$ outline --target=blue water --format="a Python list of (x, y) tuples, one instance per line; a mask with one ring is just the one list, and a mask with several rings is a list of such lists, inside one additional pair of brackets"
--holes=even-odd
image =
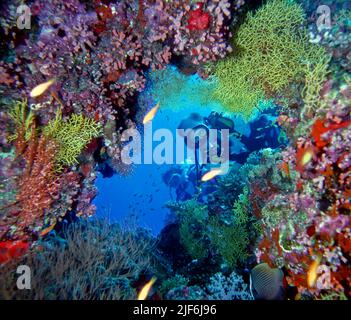
[[(122, 221), (136, 215), (139, 220), (140, 225), (149, 229), (156, 235), (163, 227), (169, 211), (164, 207), (165, 203), (171, 199), (169, 187), (162, 180), (162, 174), (171, 168), (174, 165), (162, 164), (164, 165), (150, 164), (135, 164), (131, 174), (127, 176), (123, 176), (116, 174), (109, 178), (103, 178), (100, 173), (97, 179), (96, 184), (99, 192), (93, 203), (97, 206), (97, 215), (105, 215), (108, 211), (111, 219), (112, 220)], [(196, 112), (204, 116), (208, 116), (210, 110), (214, 110), (221, 111), (218, 105), (214, 104), (205, 109), (192, 104), (187, 110), (175, 111), (167, 107), (161, 108), (155, 117), (152, 123), (153, 132), (158, 129), (162, 128), (166, 128), (172, 131), (175, 137), (177, 127), (182, 119), (188, 117), (191, 113)], [(154, 147), (158, 144), (154, 142)]]
[[(93, 203), (97, 206), (97, 216), (108, 216), (111, 221), (127, 221), (135, 217), (138, 221), (138, 224), (148, 229), (156, 236), (164, 226), (169, 217), (169, 210), (165, 208), (165, 204), (172, 199), (171, 190), (162, 180), (162, 175), (175, 165), (168, 164), (158, 165), (154, 163), (152, 164), (134, 164), (132, 173), (127, 176), (123, 176), (116, 174), (109, 178), (105, 178), (99, 173), (96, 183), (99, 192)], [(168, 128), (173, 134), (173, 146), (175, 151), (175, 139), (177, 127), (182, 120), (193, 113), (197, 113), (203, 116), (208, 116), (212, 111), (223, 112), (227, 115), (220, 105), (215, 102), (211, 102), (206, 105), (200, 103), (194, 99), (194, 96), (190, 97), (185, 94), (179, 98), (180, 92), (174, 92), (174, 96), (169, 98), (169, 105), (167, 105), (167, 98), (165, 104), (161, 105), (159, 110), (152, 122), (152, 131), (154, 132), (159, 129)], [(234, 120), (236, 130), (246, 136), (250, 135), (250, 126), (241, 118), (237, 116)], [(199, 79), (198, 76), (189, 76), (189, 83), (193, 83), (199, 86), (203, 80)], [(175, 100), (185, 104), (186, 107), (180, 108), (174, 108), (173, 104)], [(242, 147), (242, 143), (238, 140), (234, 147), (238, 152)], [(157, 146), (160, 142), (154, 142), (153, 147)], [(143, 133), (143, 127), (138, 132)], [(185, 91), (189, 94), (189, 88)], [(152, 107), (148, 105), (148, 110)], [(190, 166), (185, 163), (184, 166)]]

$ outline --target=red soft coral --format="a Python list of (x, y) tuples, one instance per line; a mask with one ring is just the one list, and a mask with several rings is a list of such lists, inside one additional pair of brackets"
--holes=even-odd
[(211, 18), (210, 14), (208, 12), (204, 12), (203, 10), (203, 6), (204, 4), (200, 2), (197, 9), (190, 12), (188, 20), (188, 24), (187, 28), (192, 31), (194, 30), (199, 31), (208, 29), (210, 24)]
[(326, 121), (321, 119), (317, 119), (313, 125), (312, 128), (311, 135), (314, 139), (315, 143), (317, 147), (321, 148), (327, 145), (329, 142), (323, 139), (322, 135), (329, 131), (336, 130), (347, 127), (351, 124), (351, 120), (349, 120), (339, 123), (331, 124), (327, 124), (327, 122)]

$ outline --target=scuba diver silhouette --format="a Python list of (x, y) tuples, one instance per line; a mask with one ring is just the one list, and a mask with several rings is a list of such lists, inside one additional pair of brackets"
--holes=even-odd
[[(204, 129), (207, 133), (209, 129), (216, 129), (218, 130), (229, 129), (229, 160), (234, 161), (241, 165), (244, 164), (251, 153), (266, 148), (276, 148), (281, 146), (280, 137), (280, 131), (275, 124), (269, 117), (275, 115), (268, 112), (249, 122), (250, 132), (248, 136), (242, 134), (236, 130), (234, 121), (230, 118), (220, 113), (212, 111), (206, 118), (197, 113), (193, 113), (188, 117), (182, 120), (177, 129), (191, 129), (195, 131), (199, 129)], [(201, 171), (204, 165), (199, 162), (197, 154), (198, 143), (195, 143), (193, 147), (195, 148), (195, 165), (178, 167), (178, 169), (173, 168), (166, 173), (164, 177), (164, 182), (176, 191), (176, 196), (177, 200), (189, 199), (199, 183)], [(221, 144), (221, 135), (217, 134), (217, 147), (220, 148)], [(187, 143), (187, 138), (184, 142)]]
[(280, 146), (279, 136), (280, 132), (276, 125), (268, 118), (268, 114), (262, 114), (257, 118), (248, 123), (250, 130), (249, 136), (244, 135), (235, 130), (235, 125), (233, 120), (225, 116), (221, 113), (213, 112), (206, 118), (204, 118), (204, 123), (213, 129), (221, 130), (224, 129), (229, 129), (230, 135), (230, 147), (239, 140), (244, 146), (239, 153), (231, 152), (229, 159), (243, 165), (251, 153), (268, 147), (272, 148), (276, 148)]
[[(235, 124), (232, 119), (218, 112), (212, 111), (208, 117), (203, 117), (197, 113), (193, 113), (187, 118), (182, 120), (177, 129), (191, 129), (196, 130), (202, 128), (208, 132), (209, 129), (215, 129), (219, 130), (228, 129), (230, 138), (229, 145), (231, 150), (230, 155), (230, 160), (235, 161), (241, 164), (245, 163), (248, 157), (251, 153), (268, 147), (272, 148), (276, 148), (280, 146), (279, 135), (280, 132), (275, 123), (268, 118), (269, 113), (260, 115), (259, 117), (249, 122), (250, 132), (249, 136), (244, 135), (235, 130)], [(239, 143), (240, 142), (244, 147), (239, 150), (239, 152), (232, 152), (234, 145)], [(216, 146), (220, 146), (220, 135), (218, 135), (219, 140)]]

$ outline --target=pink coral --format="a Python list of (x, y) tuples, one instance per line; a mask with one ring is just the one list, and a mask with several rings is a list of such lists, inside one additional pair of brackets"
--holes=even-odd
[[(317, 111), (308, 134), (298, 136), (294, 144), (283, 152), (283, 156), (290, 168), (294, 168), (297, 161), (296, 150), (308, 146), (313, 148), (313, 156), (305, 166), (291, 177), (292, 181), (296, 186), (293, 192), (281, 194), (265, 204), (264, 211), (277, 210), (286, 214), (289, 219), (281, 219), (274, 226), (281, 237), (278, 245), (271, 236), (272, 228), (268, 223), (264, 223), (265, 235), (257, 251), (257, 258), (262, 261), (284, 265), (289, 275), (288, 282), (297, 287), (300, 293), (311, 293), (317, 297), (325, 291), (329, 290), (349, 296), (351, 292), (351, 271), (349, 267), (351, 256), (351, 246), (349, 241), (351, 200), (351, 164), (349, 155), (351, 148), (350, 98), (342, 93), (347, 91), (344, 85), (329, 84), (323, 95), (323, 102)], [(311, 264), (318, 256), (322, 259), (318, 269), (316, 285), (312, 288), (307, 285), (306, 275)], [(279, 246), (285, 249), (279, 251)]]
[[(183, 54), (191, 56), (191, 63), (198, 64), (210, 61), (215, 61), (220, 58), (222, 58), (228, 53), (232, 51), (232, 49), (226, 40), (230, 35), (229, 28), (225, 22), (229, 21), (232, 17), (231, 10), (231, 3), (227, 0), (222, 1), (216, 0), (203, 1), (194, 11), (189, 5), (184, 2), (182, 10), (179, 10), (175, 15), (171, 16), (172, 24), (171, 28), (174, 33), (174, 49), (176, 53)], [(206, 12), (204, 12), (204, 7), (206, 7)]]

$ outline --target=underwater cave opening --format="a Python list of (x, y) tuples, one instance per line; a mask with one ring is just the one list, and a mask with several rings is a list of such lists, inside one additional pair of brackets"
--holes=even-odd
[[(108, 214), (111, 221), (123, 221), (130, 218), (136, 218), (140, 225), (151, 230), (154, 235), (157, 235), (165, 225), (169, 211), (164, 205), (169, 201), (175, 199), (170, 188), (163, 180), (163, 176), (170, 170), (176, 166), (172, 164), (165, 164), (159, 165), (154, 162), (150, 164), (141, 163), (132, 165), (131, 172), (126, 176), (116, 173), (107, 177), (99, 173), (96, 181), (96, 185), (98, 189), (98, 194), (93, 203), (97, 206), (97, 213), (100, 217)], [(167, 108), (160, 110), (152, 122), (153, 132), (159, 129), (167, 129), (175, 133), (178, 125), (181, 121), (192, 113), (197, 113), (207, 117), (209, 110), (216, 110), (221, 111), (215, 106), (209, 106), (209, 109), (193, 105), (184, 110), (180, 111)], [(185, 162), (182, 166), (189, 167)]]
[[(142, 163), (138, 164), (132, 164), (127, 175), (118, 174), (106, 165), (103, 173), (99, 172), (95, 185), (98, 189), (98, 194), (94, 201), (98, 216), (108, 216), (111, 222), (121, 222), (135, 219), (138, 225), (148, 229), (155, 235), (159, 234), (165, 225), (172, 219), (169, 209), (165, 207), (166, 203), (175, 200), (179, 201), (184, 200), (195, 193), (197, 186), (196, 178), (193, 173), (195, 165), (186, 160), (181, 164), (158, 164), (153, 161), (151, 164)], [(231, 163), (236, 162), (242, 164), (248, 156), (249, 151), (258, 147), (275, 147), (274, 139), (276, 139), (278, 134), (275, 127), (262, 139), (262, 131), (258, 131), (253, 136), (251, 131), (266, 125), (267, 118), (271, 124), (275, 121), (274, 109), (268, 111), (263, 122), (258, 118), (253, 122), (245, 122), (241, 116), (230, 116), (224, 110), (220, 104), (214, 101), (199, 102), (196, 95), (189, 95), (189, 92), (193, 92), (191, 86), (198, 90), (199, 84), (206, 82), (196, 75), (186, 75), (184, 85), (188, 87), (184, 90), (174, 91), (167, 95), (152, 122), (152, 132), (162, 129), (166, 129), (175, 135), (178, 128), (185, 124), (197, 123), (209, 118), (210, 113), (223, 114), (233, 121), (235, 130), (242, 138), (233, 137), (230, 143)], [(153, 81), (167, 81), (166, 86), (176, 81), (179, 76), (179, 70), (173, 67), (170, 74), (177, 79), (161, 77)], [(161, 83), (154, 83), (147, 86), (145, 91), (141, 95), (155, 94), (157, 88), (159, 94)], [(140, 98), (138, 107), (145, 112), (153, 106), (149, 100), (146, 108), (139, 104), (144, 100)], [(246, 150), (241, 140), (245, 141), (250, 150)], [(173, 150), (176, 150), (175, 139), (173, 139)], [(203, 173), (209, 170), (208, 166), (203, 168)], [(173, 107), (180, 103), (185, 107)], [(154, 147), (158, 142), (152, 141)], [(145, 131), (138, 128), (140, 133)], [(159, 96), (154, 99), (159, 100)]]

